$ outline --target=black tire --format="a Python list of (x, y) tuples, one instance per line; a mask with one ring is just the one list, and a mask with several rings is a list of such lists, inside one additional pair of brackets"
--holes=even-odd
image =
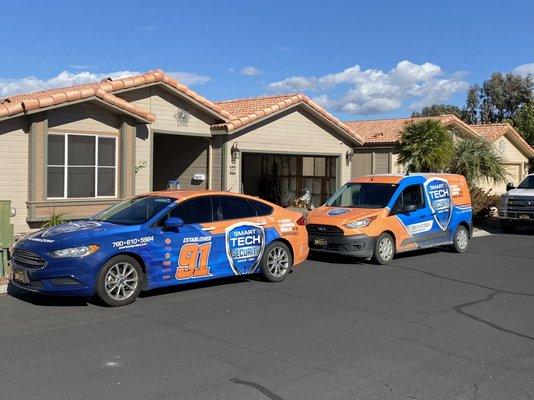
[(266, 247), (260, 263), (260, 268), (262, 276), (269, 282), (279, 282), (284, 280), (289, 273), (293, 265), (293, 260), (291, 252), (288, 246), (284, 243), (280, 241), (274, 241)]
[(514, 233), (516, 229), (516, 225), (508, 221), (504, 220), (500, 220), (500, 227), (503, 232), (509, 234)]
[(464, 253), (468, 248), (470, 239), (468, 230), (465, 226), (459, 225), (456, 230), (454, 235), (452, 248), (459, 253)]
[(373, 260), (377, 263), (381, 265), (386, 265), (394, 258), (395, 252), (395, 242), (392, 236), (388, 233), (384, 232), (379, 236), (375, 242), (373, 254)]
[[(95, 291), (96, 297), (103, 303), (108, 306), (115, 307), (123, 306), (134, 302), (142, 289), (145, 281), (145, 276), (141, 266), (138, 261), (131, 257), (126, 255), (119, 255), (112, 258), (105, 263), (101, 269), (97, 277)], [(107, 290), (113, 288), (112, 275), (120, 276), (123, 270), (123, 274), (122, 280), (118, 277), (116, 280), (119, 289)], [(135, 285), (133, 285), (132, 279), (137, 278)], [(108, 289), (106, 289), (106, 280), (108, 280)]]

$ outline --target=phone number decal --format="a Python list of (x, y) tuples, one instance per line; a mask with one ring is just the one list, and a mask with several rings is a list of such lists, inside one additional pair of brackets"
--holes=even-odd
[(153, 241), (154, 240), (154, 236), (144, 236), (144, 237), (128, 239), (126, 240), (116, 241), (112, 242), (112, 246), (115, 248), (120, 249), (138, 247), (144, 246)]

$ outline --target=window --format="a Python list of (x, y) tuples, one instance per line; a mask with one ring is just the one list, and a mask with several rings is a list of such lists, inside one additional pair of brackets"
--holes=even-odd
[(213, 222), (212, 196), (204, 196), (186, 201), (175, 207), (169, 214), (169, 216), (181, 218), (184, 222), (184, 224), (191, 224), (200, 223)]
[(335, 192), (329, 200), (325, 204), (329, 206), (340, 207), (369, 208), (382, 208), (386, 207), (395, 191), (398, 186), (393, 184), (369, 183), (348, 183)]
[(227, 220), (243, 218), (256, 217), (257, 215), (256, 210), (253, 206), (247, 199), (230, 196), (219, 196), (214, 200), (217, 201), (218, 199), (218, 203), (215, 203), (215, 208), (216, 216), (218, 220)]
[(394, 208), (397, 210), (412, 205), (416, 205), (417, 209), (424, 208), (425, 204), (423, 196), (422, 185), (413, 185), (405, 188), (397, 200)]
[(146, 196), (141, 196), (123, 201), (96, 215), (91, 220), (104, 221), (121, 225), (136, 225), (145, 223), (161, 211), (176, 201), (176, 199), (168, 197)]
[(255, 207), (257, 216), (264, 216), (271, 215), (273, 211), (273, 207), (270, 206), (262, 202), (253, 200), (247, 200)]
[(117, 139), (113, 137), (107, 137), (91, 135), (57, 134), (48, 134), (47, 179), (47, 198), (76, 198), (99, 197), (116, 197), (116, 189), (117, 161), (116, 157)]
[(534, 175), (529, 175), (531, 176), (527, 176), (518, 186), (518, 189), (534, 189)]

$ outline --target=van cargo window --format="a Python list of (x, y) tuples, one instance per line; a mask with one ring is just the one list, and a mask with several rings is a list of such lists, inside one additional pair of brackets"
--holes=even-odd
[(394, 184), (372, 183), (349, 183), (338, 189), (327, 201), (326, 206), (342, 207), (365, 208), (382, 208), (386, 207), (395, 191), (398, 186)]

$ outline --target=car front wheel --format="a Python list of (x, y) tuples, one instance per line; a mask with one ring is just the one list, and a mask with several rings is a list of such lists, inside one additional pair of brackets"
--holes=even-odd
[(291, 253), (288, 247), (284, 242), (276, 241), (268, 245), (263, 255), (260, 265), (262, 275), (267, 281), (274, 282), (279, 282), (284, 280), (289, 273), (293, 262)]
[(385, 265), (389, 263), (393, 259), (395, 252), (395, 243), (393, 237), (388, 233), (382, 233), (375, 242), (373, 258), (378, 264)]
[(144, 279), (144, 273), (138, 261), (131, 257), (124, 255), (119, 255), (106, 262), (100, 271), (97, 278), (95, 291), (97, 296), (104, 304), (114, 307), (123, 306), (134, 302), (141, 290)]

